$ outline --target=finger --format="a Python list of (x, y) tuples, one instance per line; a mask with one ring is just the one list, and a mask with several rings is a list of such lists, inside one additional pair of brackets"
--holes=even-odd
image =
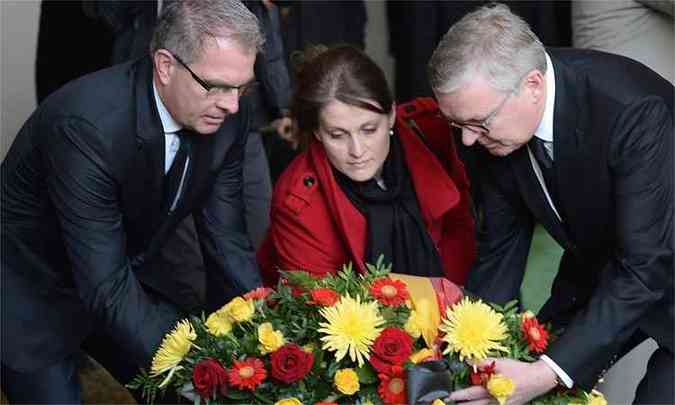
[(450, 400), (455, 401), (470, 401), (486, 399), (489, 401), (491, 397), (488, 392), (484, 387), (480, 386), (474, 386), (460, 390), (454, 391), (450, 396)]
[(479, 400), (467, 401), (463, 401), (457, 402), (458, 404), (465, 405), (491, 405), (494, 403), (489, 399), (481, 399)]

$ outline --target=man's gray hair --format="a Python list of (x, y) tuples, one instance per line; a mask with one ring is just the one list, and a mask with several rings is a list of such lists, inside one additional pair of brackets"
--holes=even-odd
[(256, 53), (262, 51), (264, 40), (257, 17), (248, 10), (244, 4), (238, 0), (177, 0), (173, 1), (165, 1), (165, 6), (160, 15), (150, 46), (150, 51), (152, 55), (159, 49), (167, 49), (186, 63), (191, 63), (199, 59), (204, 48), (216, 38), (225, 38), (233, 41), (243, 49)]
[(526, 74), (535, 69), (546, 72), (546, 57), (543, 45), (524, 20), (511, 12), (509, 8), (502, 4), (491, 4), (482, 7), (466, 15), (449, 29), (438, 45), (428, 64), (428, 74), (431, 87), (435, 92), (445, 94), (454, 92), (473, 78), (482, 77), (496, 90), (505, 92), (517, 89), (520, 81)]

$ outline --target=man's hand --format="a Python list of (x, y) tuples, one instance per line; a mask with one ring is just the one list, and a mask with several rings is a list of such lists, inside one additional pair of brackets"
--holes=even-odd
[[(487, 359), (476, 365), (482, 367), (489, 365), (493, 360), (495, 363), (495, 372), (511, 379), (515, 385), (515, 390), (506, 403), (509, 405), (517, 405), (524, 404), (533, 399), (553, 389), (556, 385), (556, 374), (548, 365), (541, 360), (531, 363), (522, 362), (510, 359)], [(468, 388), (456, 391), (450, 395), (450, 399), (461, 404), (470, 405), (486, 405), (490, 403), (494, 400), (483, 386), (474, 386)]]
[(293, 128), (293, 123), (291, 118), (287, 117), (283, 117), (272, 121), (270, 125), (274, 127), (279, 137), (289, 143), (293, 149), (296, 149), (298, 145), (298, 141), (295, 135)]

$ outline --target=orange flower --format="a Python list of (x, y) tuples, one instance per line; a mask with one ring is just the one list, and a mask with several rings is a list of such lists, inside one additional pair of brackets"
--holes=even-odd
[(528, 349), (533, 352), (540, 353), (544, 352), (547, 346), (549, 334), (546, 330), (543, 325), (539, 324), (538, 320), (533, 317), (524, 317), (521, 324), (521, 331), (526, 338), (528, 343)]
[(332, 306), (339, 301), (340, 297), (334, 290), (327, 288), (317, 288), (310, 292), (312, 300), (308, 301), (308, 304), (316, 304), (322, 306)]
[(251, 357), (240, 361), (234, 360), (232, 368), (228, 370), (228, 374), (230, 385), (239, 389), (244, 389), (253, 390), (266, 379), (267, 375), (263, 362), (257, 358)]
[(243, 295), (243, 298), (247, 300), (264, 300), (268, 295), (274, 291), (273, 289), (265, 287), (260, 287), (250, 291)]
[(397, 366), (393, 366), (391, 374), (379, 374), (378, 376), (381, 382), (378, 388), (378, 393), (385, 404), (403, 404), (407, 403), (406, 384), (404, 373), (404, 369)]
[(382, 304), (392, 306), (398, 306), (404, 304), (409, 297), (409, 293), (406, 284), (402, 281), (384, 277), (385, 278), (380, 278), (374, 281), (370, 289), (370, 293)]

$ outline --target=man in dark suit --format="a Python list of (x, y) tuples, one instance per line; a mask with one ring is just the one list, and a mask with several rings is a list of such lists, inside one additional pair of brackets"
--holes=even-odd
[(176, 292), (165, 289), (155, 262), (159, 250), (180, 221), (189, 214), (194, 216), (207, 271), (207, 310), (214, 310), (231, 298), (261, 284), (250, 239), (245, 235), (242, 201), (242, 161), (249, 128), (249, 106), (238, 100), (253, 79), (253, 63), (263, 41), (257, 19), (238, 1), (188, 0), (168, 3), (160, 17), (151, 46), (151, 57), (103, 70), (72, 82), (49, 97), (23, 126), (2, 165), (2, 388), (12, 403), (74, 403), (80, 401), (74, 356), (82, 347), (124, 383), (142, 367), (147, 367), (161, 338), (181, 315), (173, 300)]
[[(469, 275), (467, 289), (490, 301), (503, 303), (518, 296), (535, 221), (539, 221), (565, 250), (548, 302), (543, 307), (539, 315), (563, 333), (534, 364), (498, 359), (496, 371), (513, 378), (517, 389), (508, 404), (521, 404), (554, 388), (557, 382), (590, 390), (608, 367), (629, 348), (650, 336), (659, 343), (637, 392), (636, 403), (673, 403), (673, 86), (640, 63), (618, 56), (591, 51), (545, 49), (524, 21), (503, 5), (490, 5), (469, 14), (452, 27), (440, 43), (429, 63), (430, 80), (442, 111), (468, 146), (478, 143), (486, 150), (480, 161), (486, 174), (478, 181), (484, 195), (484, 225), (480, 237), (479, 259)], [(471, 404), (488, 403), (489, 395), (481, 386), (455, 392), (450, 398)]]

